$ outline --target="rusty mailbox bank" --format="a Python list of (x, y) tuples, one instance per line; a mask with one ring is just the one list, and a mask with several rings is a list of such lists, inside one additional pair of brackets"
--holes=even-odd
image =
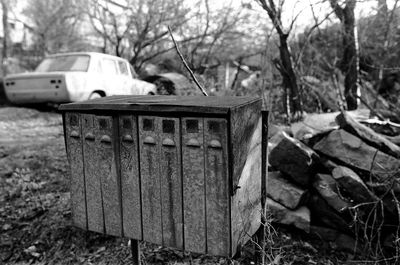
[(261, 209), (261, 100), (253, 97), (202, 97), (148, 96), (114, 96), (94, 100), (62, 105), (66, 145), (71, 171), (71, 204), (74, 224), (82, 229), (140, 240), (188, 251), (230, 257), (254, 234), (260, 225)]

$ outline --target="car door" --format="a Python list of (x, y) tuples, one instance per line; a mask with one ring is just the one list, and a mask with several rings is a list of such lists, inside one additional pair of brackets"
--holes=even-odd
[(105, 92), (107, 96), (114, 95), (128, 94), (127, 93), (126, 88), (123, 83), (123, 79), (121, 79), (118, 67), (118, 65), (117, 61), (111, 58), (101, 58), (101, 64), (103, 75), (104, 92)]
[(133, 84), (132, 79), (129, 72), (128, 67), (128, 62), (123, 60), (118, 60), (117, 62), (119, 74), (118, 73), (119, 77), (121, 86), (121, 90), (125, 91), (124, 92), (124, 94), (133, 94), (132, 91)]

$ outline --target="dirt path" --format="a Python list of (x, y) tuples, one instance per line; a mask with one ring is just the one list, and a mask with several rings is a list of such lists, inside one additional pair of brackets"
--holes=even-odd
[[(121, 248), (121, 241), (116, 244), (117, 240), (113, 238), (105, 237), (92, 233), (83, 233), (71, 226), (71, 216), (69, 202), (67, 163), (64, 144), (61, 115), (54, 112), (42, 112), (33, 109), (10, 107), (2, 107), (0, 113), (0, 264), (36, 264), (52, 264), (101, 263), (107, 255), (112, 259), (120, 259), (115, 264), (121, 263), (129, 257), (128, 247)], [(123, 251), (123, 256), (109, 253), (109, 251), (116, 253)], [(115, 247), (122, 249), (116, 252)]]

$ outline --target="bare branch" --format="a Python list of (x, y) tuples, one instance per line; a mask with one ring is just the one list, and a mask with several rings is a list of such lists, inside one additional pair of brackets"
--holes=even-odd
[(344, 9), (339, 5), (338, 0), (330, 0), (329, 2), (337, 17), (342, 21), (344, 17)]
[(175, 40), (170, 27), (168, 25), (168, 30), (177, 52), (186, 69), (187, 69), (193, 80), (196, 84), (203, 94), (203, 95), (208, 96), (207, 92), (205, 90), (198, 81), (192, 70), (190, 68), (186, 62), (183, 56), (180, 51), (178, 46)]

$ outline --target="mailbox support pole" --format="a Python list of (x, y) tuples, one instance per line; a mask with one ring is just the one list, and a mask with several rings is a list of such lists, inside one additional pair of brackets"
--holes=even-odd
[(265, 264), (265, 248), (266, 224), (266, 209), (266, 197), (268, 170), (268, 154), (267, 150), (268, 146), (268, 126), (269, 112), (263, 109), (261, 113), (262, 115), (262, 122), (261, 145), (261, 168), (262, 166), (261, 173), (261, 206), (262, 210), (261, 219), (261, 226), (258, 233), (258, 242), (261, 247), (260, 251), (259, 260), (260, 264)]
[(135, 265), (140, 265), (140, 248), (139, 241), (137, 240), (131, 239), (131, 244), (132, 260), (132, 264)]

